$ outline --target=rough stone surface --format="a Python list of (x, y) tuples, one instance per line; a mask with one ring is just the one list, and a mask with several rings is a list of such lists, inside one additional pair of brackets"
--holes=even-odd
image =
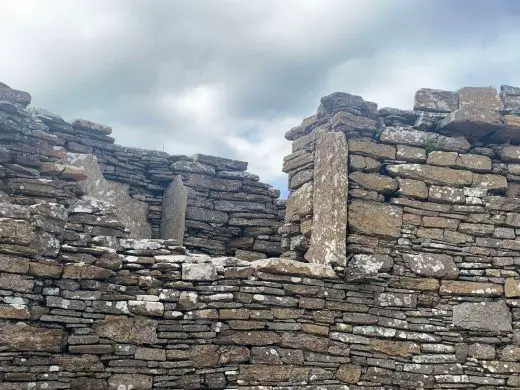
[(108, 202), (113, 204), (118, 217), (130, 231), (130, 236), (136, 238), (151, 238), (151, 228), (147, 220), (148, 210), (148, 205), (129, 196), (129, 185), (107, 180), (103, 176), (99, 167), (96, 157), (92, 155), (68, 154), (68, 161), (71, 165), (84, 168), (88, 178), (80, 184), (88, 196)]
[(180, 244), (182, 244), (184, 237), (187, 200), (187, 193), (182, 182), (182, 178), (179, 176), (175, 176), (174, 180), (169, 184), (164, 193), (162, 207), (161, 230), (161, 238), (166, 239), (174, 239)]
[(508, 308), (503, 302), (482, 302), (478, 303), (462, 303), (453, 307), (453, 325), (466, 329), (479, 331), (510, 331), (512, 328), (512, 322), (510, 310)]
[(422, 88), (417, 91), (415, 95), (414, 109), (417, 110), (437, 112), (451, 112), (458, 108), (459, 102), (459, 97), (456, 92), (433, 89)]
[(329, 264), (346, 265), (346, 244), (345, 240), (346, 234), (347, 207), (346, 200), (348, 189), (348, 149), (345, 137), (342, 133), (327, 133), (318, 140), (315, 157), (314, 169), (313, 204), (313, 226), (309, 251), (306, 254), (306, 259), (311, 262), (321, 264)]
[(376, 202), (363, 201), (359, 200), (350, 202), (348, 218), (349, 229), (370, 235), (393, 237), (399, 237), (402, 221), (402, 209), (400, 208)]

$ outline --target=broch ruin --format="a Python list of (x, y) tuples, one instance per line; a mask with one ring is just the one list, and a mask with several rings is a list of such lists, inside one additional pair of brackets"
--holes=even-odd
[(31, 96), (0, 83), (0, 390), (286, 389), (329, 390), (435, 389), (520, 389), (520, 88), (502, 86), (499, 94), (495, 88), (467, 87), (454, 92), (421, 88), (416, 94), (413, 111), (383, 108), (348, 93), (335, 93), (322, 98), (317, 113), (286, 133), (293, 152), (284, 159), (283, 171), (289, 174), (290, 195), (287, 202), (278, 199), (280, 193), (247, 171), (247, 163), (208, 155), (178, 156), (116, 145), (110, 127), (79, 119), (69, 122), (52, 113), (30, 106)]

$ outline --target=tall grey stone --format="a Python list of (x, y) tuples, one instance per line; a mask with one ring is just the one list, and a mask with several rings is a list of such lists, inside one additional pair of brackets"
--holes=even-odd
[(346, 233), (347, 211), (348, 177), (348, 148), (345, 135), (340, 132), (324, 133), (317, 141), (314, 164), (313, 203), (313, 225), (310, 247), (305, 257), (309, 262), (323, 264), (335, 264), (344, 266), (346, 262)]
[(69, 164), (78, 167), (83, 167), (87, 175), (87, 179), (78, 183), (88, 196), (108, 202), (114, 206), (116, 214), (119, 219), (130, 232), (130, 238), (151, 238), (151, 227), (148, 221), (148, 204), (133, 198), (129, 194), (129, 185), (105, 179), (101, 171), (96, 156), (89, 154), (80, 154), (68, 153), (67, 158)]
[(166, 239), (173, 239), (182, 244), (183, 242), (185, 227), (185, 220), (188, 196), (180, 175), (176, 175), (165, 191), (163, 197), (161, 227), (161, 238)]

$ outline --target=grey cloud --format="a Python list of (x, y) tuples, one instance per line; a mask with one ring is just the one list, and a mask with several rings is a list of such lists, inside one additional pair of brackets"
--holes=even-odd
[(384, 105), (411, 108), (414, 90), (424, 86), (455, 89), (465, 84), (520, 83), (516, 68), (520, 57), (510, 45), (517, 40), (507, 34), (520, 34), (520, 5), (517, 1), (441, 0), (348, 1), (342, 0), (312, 1), (292, 0), (222, 1), (116, 0), (109, 1), (21, 0), (15, 3), (0, 3), (0, 13), (10, 16), (0, 26), (0, 42), (9, 61), (0, 62), (0, 80), (33, 93), (35, 104), (62, 114), (67, 118), (84, 117), (112, 125), (118, 142), (126, 145), (160, 149), (164, 146), (168, 152), (188, 154), (202, 152), (249, 160), (251, 170), (261, 174), (262, 178), (279, 182), (282, 157), (291, 147), (282, 137), (287, 129), (315, 111), (321, 96), (339, 90), (361, 94)]

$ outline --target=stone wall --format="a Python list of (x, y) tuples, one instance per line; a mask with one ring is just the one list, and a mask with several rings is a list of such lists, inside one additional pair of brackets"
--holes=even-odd
[[(173, 231), (184, 231), (184, 245), (193, 251), (215, 255), (235, 255), (250, 259), (280, 254), (280, 240), (277, 231), (283, 219), (284, 203), (278, 199), (279, 191), (259, 181), (259, 177), (246, 171), (248, 163), (201, 154), (191, 157), (170, 155), (166, 153), (125, 147), (114, 144), (110, 127), (84, 120), (66, 121), (58, 115), (28, 106), (31, 98), (28, 93), (14, 90), (1, 83), (0, 88), (0, 146), (9, 150), (11, 160), (0, 160), (0, 179), (6, 188), (15, 182), (28, 188), (30, 183), (62, 177), (67, 171), (81, 172), (80, 191), (85, 195), (109, 200), (116, 205), (116, 214), (129, 230), (133, 238), (171, 238)], [(186, 200), (182, 203), (182, 210), (173, 210), (179, 202), (174, 205), (173, 199), (183, 199), (174, 193), (177, 188), (185, 193)], [(36, 155), (43, 148), (48, 154), (33, 161), (25, 161)], [(161, 223), (163, 214), (169, 222), (162, 225), (169, 232), (161, 232)], [(166, 211), (163, 205), (165, 191), (168, 187), (166, 202)], [(42, 196), (55, 197), (50, 192)]]

